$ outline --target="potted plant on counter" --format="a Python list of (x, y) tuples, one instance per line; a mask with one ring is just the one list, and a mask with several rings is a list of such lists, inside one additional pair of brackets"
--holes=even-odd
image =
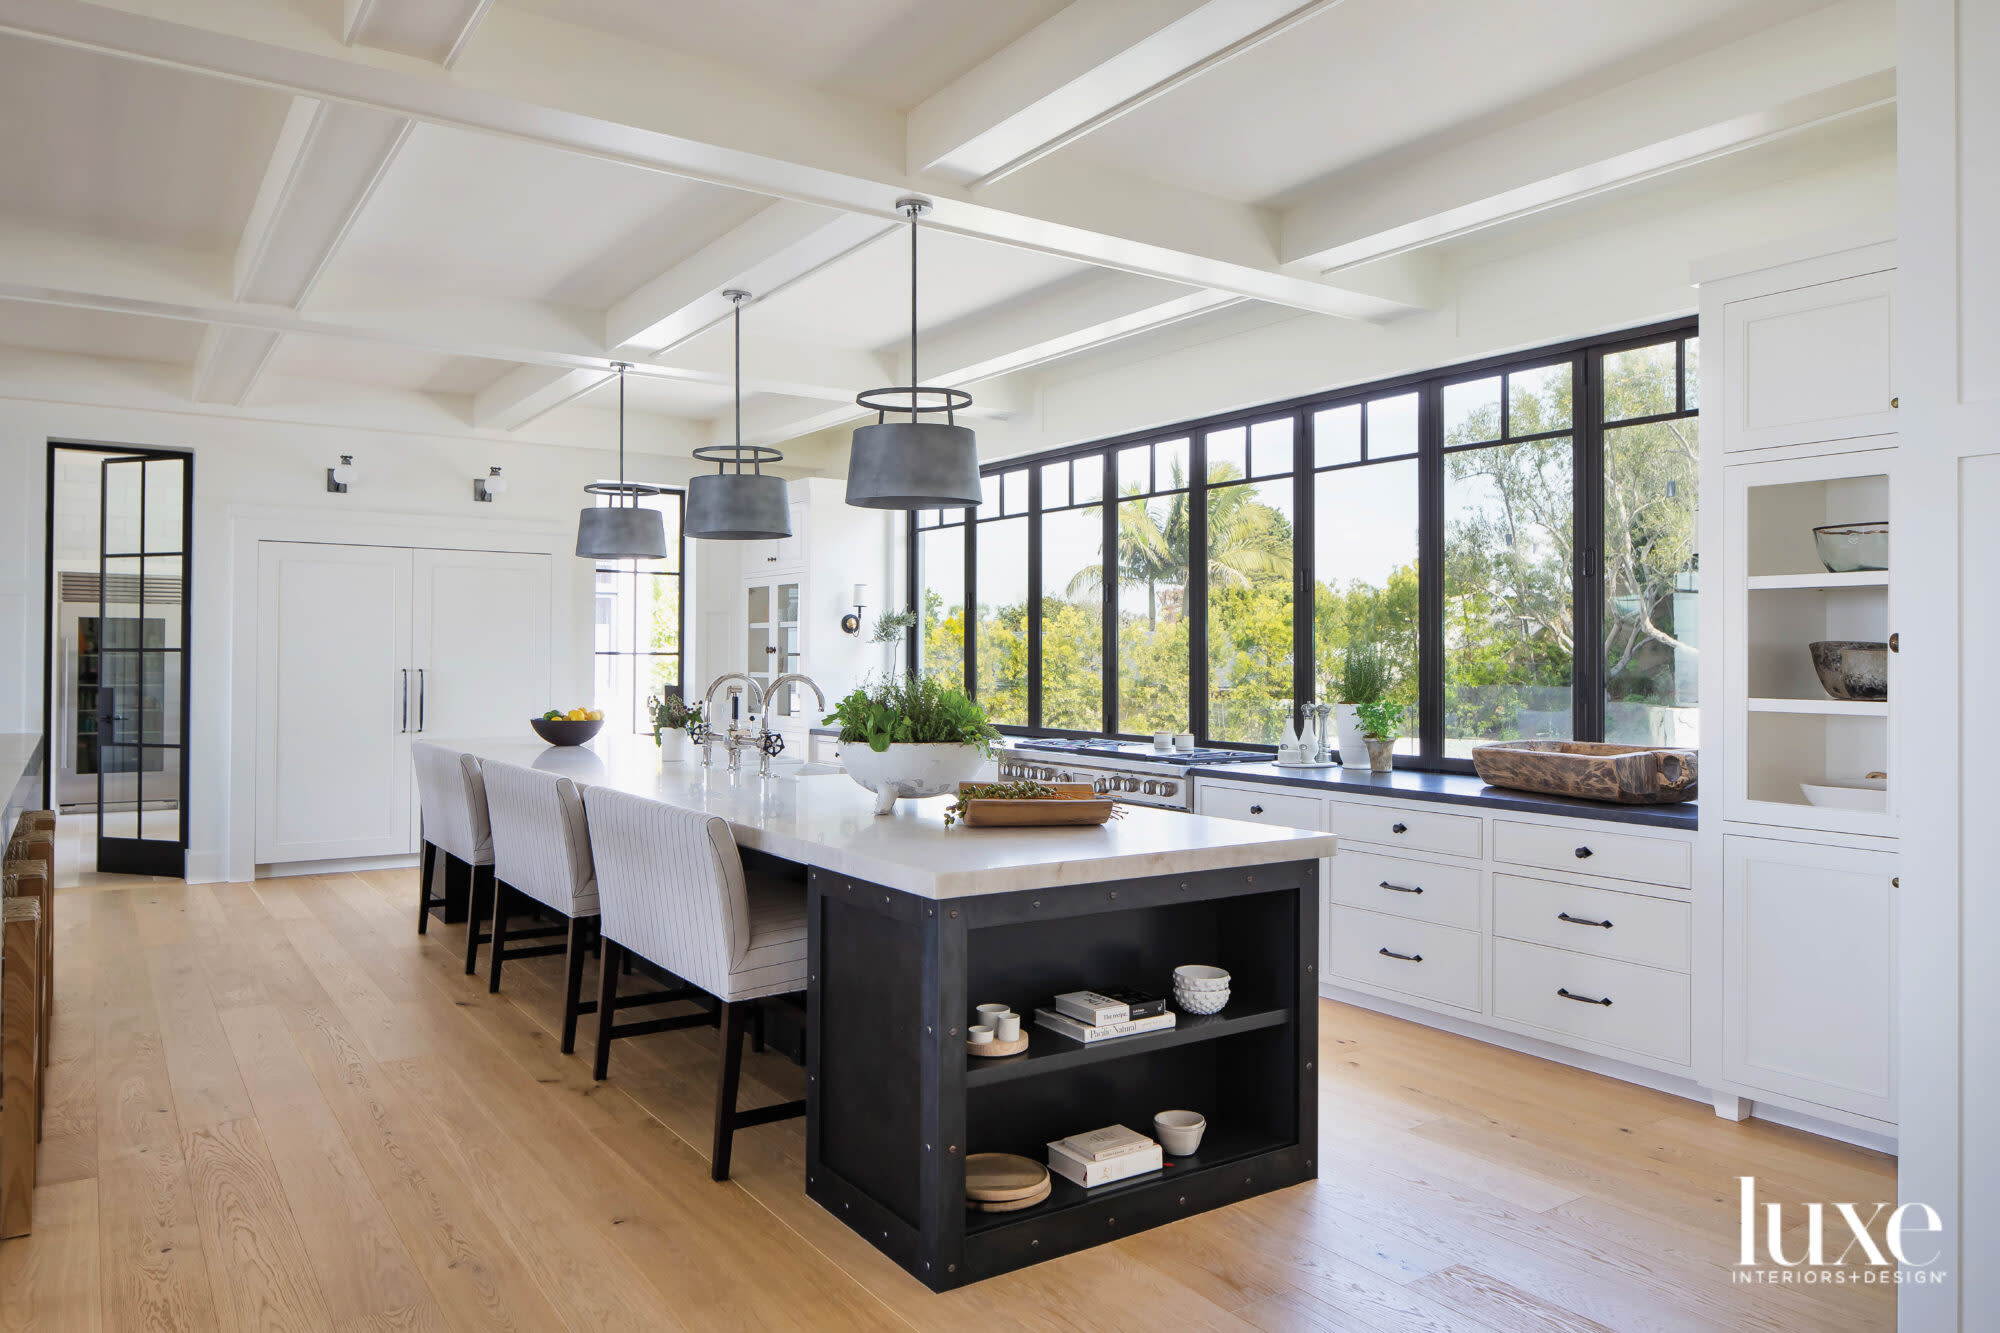
[(1392, 687), (1392, 675), (1389, 662), (1379, 645), (1372, 642), (1352, 642), (1344, 651), (1339, 669), (1332, 683), (1336, 701), (1335, 716), (1342, 764), (1357, 763), (1366, 747), (1364, 729), (1358, 712), (1361, 707), (1380, 703), (1386, 699)]
[(1393, 749), (1400, 733), (1405, 714), (1404, 705), (1388, 700), (1380, 700), (1354, 706), (1372, 772), (1390, 772), (1393, 767)]
[(649, 699), (648, 706), (655, 722), (654, 737), (661, 750), (664, 762), (686, 762), (689, 752), (690, 732), (698, 729), (704, 721), (701, 702), (688, 704), (677, 687), (667, 687), (663, 694)]
[(840, 727), (841, 758), (848, 776), (876, 795), (876, 814), (891, 814), (896, 799), (932, 796), (954, 791), (959, 783), (976, 777), (1000, 736), (979, 705), (962, 691), (947, 687), (929, 676), (887, 680), (853, 690), (823, 721)]

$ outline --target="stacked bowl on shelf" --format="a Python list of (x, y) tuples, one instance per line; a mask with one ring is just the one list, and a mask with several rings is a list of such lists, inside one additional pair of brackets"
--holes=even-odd
[(1219, 966), (1190, 964), (1176, 967), (1173, 976), (1173, 986), (1176, 1003), (1183, 1012), (1199, 1015), (1212, 1015), (1222, 1010), (1227, 1004), (1230, 993), (1230, 974)]

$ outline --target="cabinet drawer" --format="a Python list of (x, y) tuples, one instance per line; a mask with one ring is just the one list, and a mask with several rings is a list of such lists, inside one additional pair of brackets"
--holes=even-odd
[(1275, 791), (1213, 786), (1203, 782), (1197, 792), (1196, 812), (1203, 815), (1262, 823), (1287, 828), (1314, 830), (1324, 830), (1322, 803), (1318, 798)]
[(1374, 987), (1397, 991), (1474, 1011), (1481, 1009), (1481, 934), (1343, 906), (1330, 907), (1330, 970), (1336, 980), (1346, 978)]
[(1355, 907), (1472, 930), (1481, 926), (1480, 893), (1481, 871), (1475, 867), (1442, 865), (1342, 848), (1333, 858), (1329, 887), (1330, 900)]
[(1494, 1016), (1684, 1065), (1690, 1058), (1690, 985), (1688, 975), (1507, 939), (1494, 940)]
[(1344, 839), (1464, 857), (1480, 857), (1482, 849), (1482, 820), (1476, 816), (1454, 815), (1376, 805), (1333, 801), (1328, 803), (1329, 829)]
[(1690, 887), (1692, 875), (1692, 846), (1688, 842), (1587, 829), (1494, 820), (1494, 860), (1503, 862), (1682, 888)]
[(1687, 971), (1691, 965), (1690, 904), (1633, 894), (1502, 874), (1494, 876), (1494, 934), (1671, 970)]

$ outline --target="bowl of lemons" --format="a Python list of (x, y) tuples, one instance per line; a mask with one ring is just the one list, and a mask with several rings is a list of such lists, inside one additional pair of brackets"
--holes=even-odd
[(531, 726), (544, 741), (553, 746), (574, 746), (583, 744), (593, 738), (603, 727), (603, 712), (594, 709), (574, 708), (566, 712), (553, 708), (540, 717), (531, 719)]

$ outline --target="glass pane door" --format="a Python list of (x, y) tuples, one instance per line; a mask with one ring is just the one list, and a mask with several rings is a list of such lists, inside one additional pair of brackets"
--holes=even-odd
[[(800, 586), (796, 581), (777, 584), (774, 591), (776, 620), (773, 630), (773, 646), (776, 650), (770, 657), (780, 675), (800, 671)], [(766, 707), (774, 720), (789, 720), (797, 717), (801, 706), (799, 686), (788, 683)]]
[(98, 794), (97, 868), (102, 872), (182, 876), (187, 833), (184, 722), (189, 692), (185, 658), (187, 621), (188, 461), (187, 457), (113, 457), (102, 462), (99, 604), (96, 622), (83, 627), (94, 648), (95, 765)]
[(747, 634), (745, 671), (756, 682), (760, 695), (768, 692), (768, 687), (780, 672), (778, 665), (780, 654), (777, 642), (778, 632), (773, 585), (759, 584), (746, 588), (746, 614)]

